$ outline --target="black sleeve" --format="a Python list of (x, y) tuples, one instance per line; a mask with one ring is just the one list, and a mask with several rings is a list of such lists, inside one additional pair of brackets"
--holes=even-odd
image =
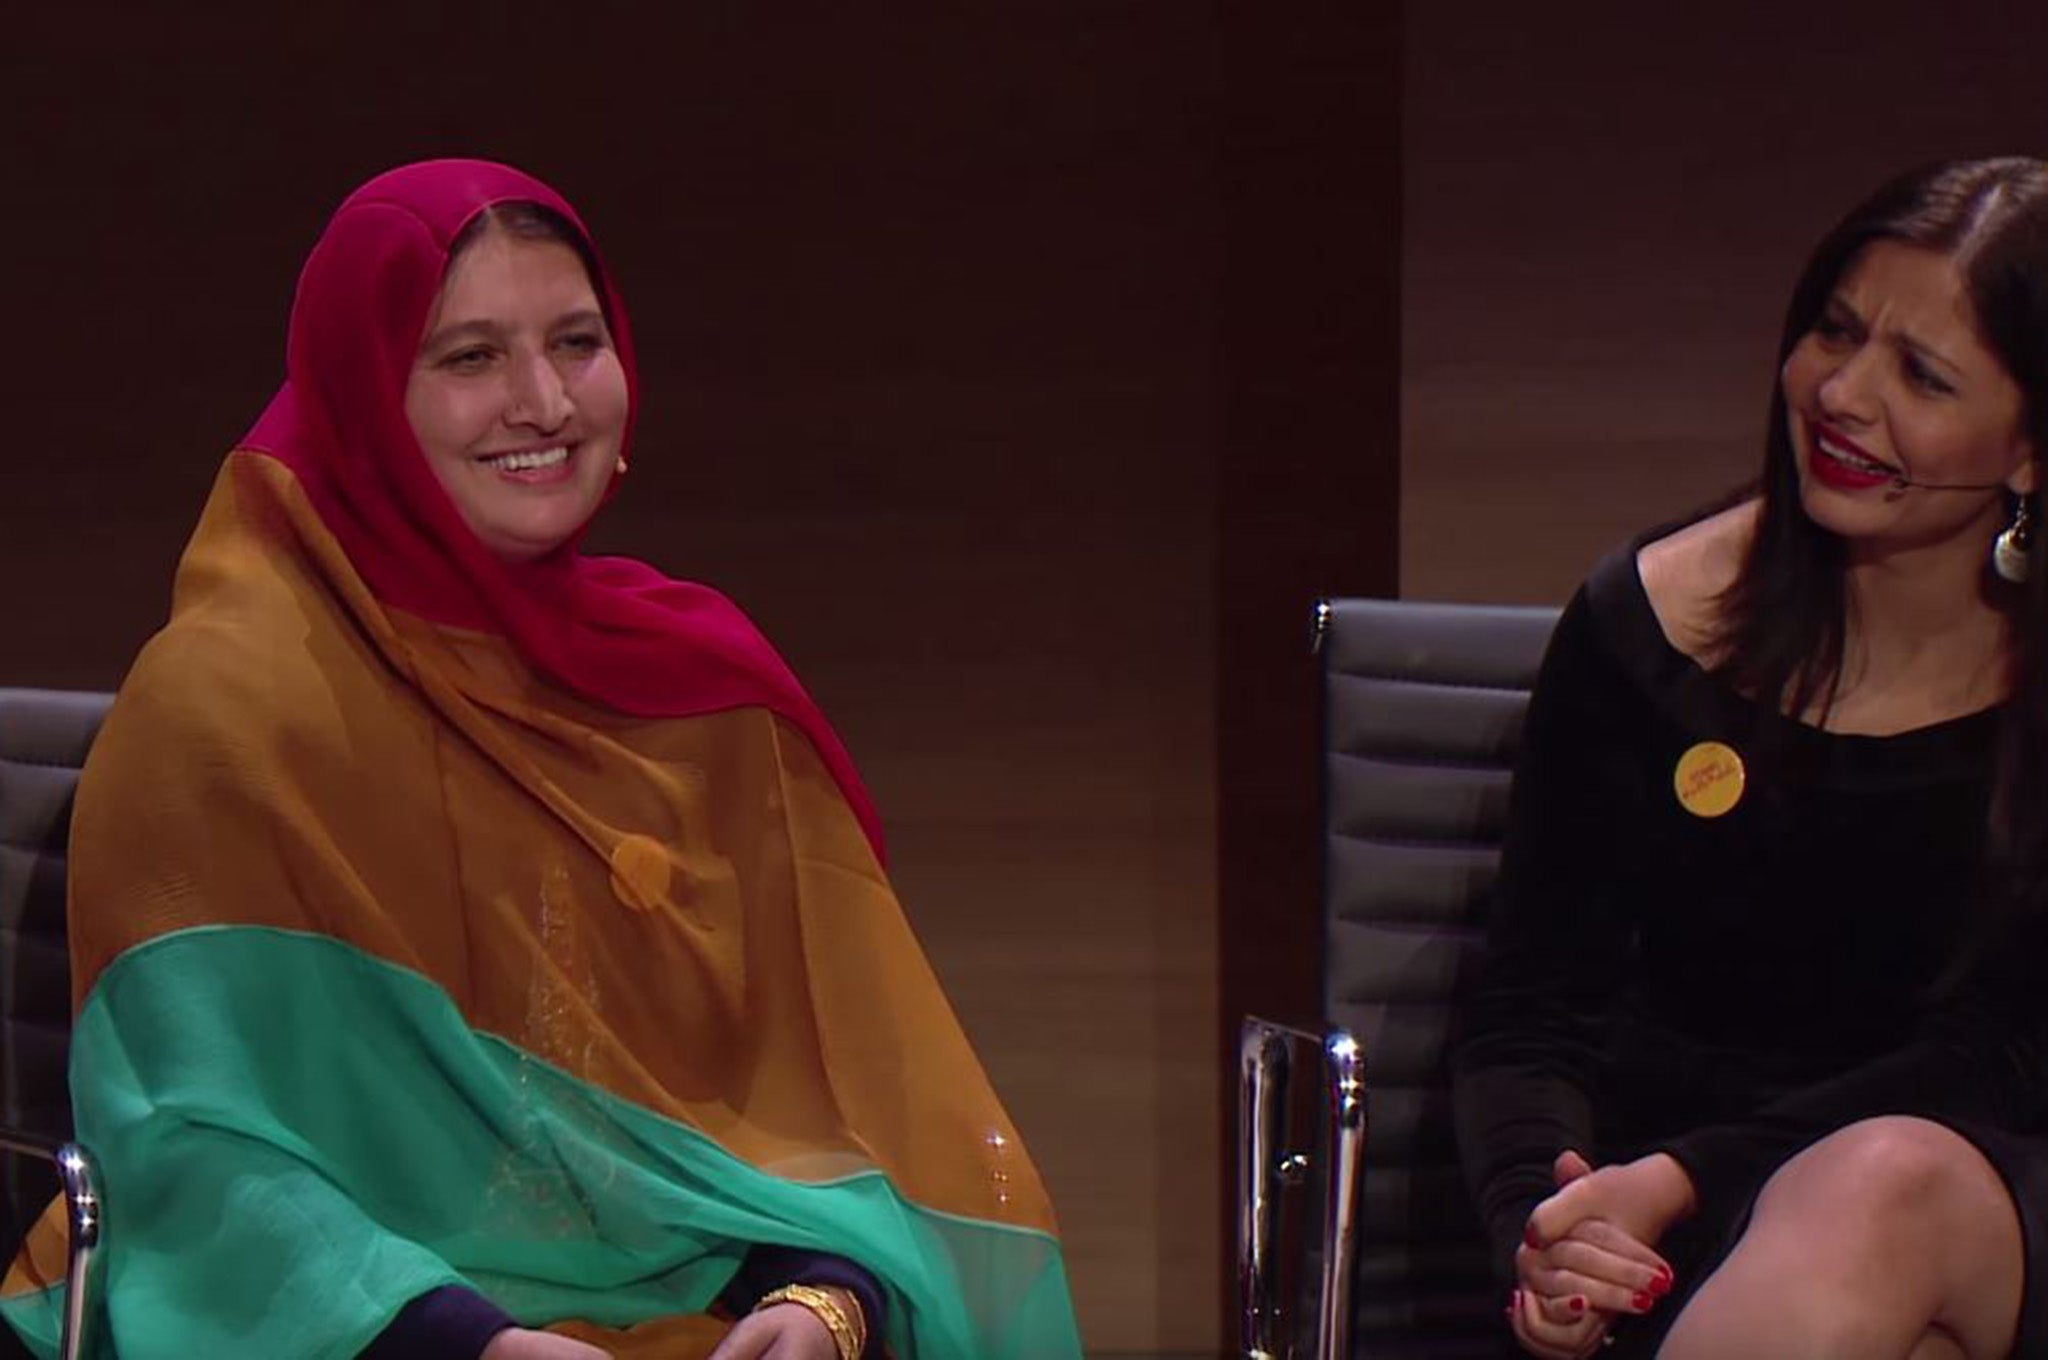
[(410, 1301), (360, 1355), (358, 1360), (474, 1360), (498, 1333), (517, 1324), (512, 1317), (482, 1295), (459, 1284), (439, 1287)]
[(1552, 1191), (1552, 1160), (1567, 1147), (1593, 1155), (1595, 1129), (1591, 1103), (1615, 981), (1626, 967), (1633, 926), (1616, 864), (1630, 842), (1629, 824), (1647, 806), (1643, 691), (1598, 636), (1584, 589), (1563, 613), (1543, 662), (1527, 714), (1482, 965), (1455, 1022), (1451, 1054), (1456, 1128), (1461, 1160), (1488, 1231), (1495, 1268), (1511, 1278), (1513, 1254), (1530, 1210)]
[(720, 1297), (720, 1302), (735, 1315), (745, 1316), (766, 1293), (792, 1283), (845, 1289), (855, 1296), (862, 1310), (868, 1331), (862, 1360), (877, 1360), (882, 1354), (886, 1319), (885, 1298), (878, 1282), (864, 1268), (842, 1257), (785, 1246), (758, 1245), (751, 1248), (734, 1277)]

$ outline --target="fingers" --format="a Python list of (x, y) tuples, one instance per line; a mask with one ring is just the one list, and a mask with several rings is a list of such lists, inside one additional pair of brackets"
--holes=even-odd
[(1525, 1239), (1529, 1245), (1541, 1248), (1567, 1236), (1582, 1222), (1601, 1217), (1599, 1210), (1604, 1207), (1596, 1190), (1597, 1178), (1585, 1177), (1566, 1184), (1536, 1206), (1526, 1222)]
[(1612, 1249), (1656, 1265), (1665, 1264), (1652, 1247), (1614, 1222), (1615, 1214), (1626, 1211), (1628, 1206), (1611, 1193), (1611, 1184), (1601, 1183), (1611, 1173), (1597, 1172), (1566, 1184), (1536, 1206), (1527, 1219), (1525, 1239), (1531, 1246), (1541, 1248), (1578, 1233), (1589, 1224), (1601, 1223), (1611, 1235), (1602, 1241), (1616, 1244)]
[(1596, 1310), (1592, 1308), (1586, 1295), (1576, 1292), (1559, 1295), (1546, 1295), (1526, 1288), (1523, 1293), (1543, 1319), (1559, 1328), (1570, 1328), (1587, 1321)]
[(1524, 1288), (1513, 1291), (1507, 1311), (1508, 1321), (1517, 1340), (1525, 1350), (1545, 1360), (1577, 1360), (1597, 1350), (1605, 1337), (1609, 1321), (1602, 1315), (1589, 1309), (1569, 1314), (1564, 1321), (1552, 1317), (1548, 1306)]
[(1582, 1155), (1574, 1150), (1568, 1149), (1559, 1153), (1553, 1164), (1553, 1177), (1555, 1185), (1560, 1188), (1592, 1172), (1592, 1164)]
[(761, 1325), (759, 1315), (753, 1315), (743, 1319), (732, 1329), (712, 1352), (708, 1360), (760, 1360), (774, 1339), (772, 1331)]
[(1524, 1287), (1545, 1298), (1565, 1298), (1581, 1294), (1592, 1306), (1613, 1313), (1644, 1313), (1673, 1289), (1674, 1279), (1669, 1267), (1619, 1255), (1575, 1235), (1540, 1251), (1524, 1246), (1517, 1250), (1515, 1261), (1517, 1275)]
[(1538, 1297), (1549, 1316), (1558, 1321), (1569, 1321), (1588, 1309), (1614, 1315), (1644, 1314), (1651, 1311), (1670, 1288), (1668, 1283), (1653, 1280), (1648, 1287), (1621, 1284), (1567, 1268), (1536, 1264), (1519, 1270), (1524, 1288)]
[(1654, 1275), (1660, 1274), (1668, 1278), (1672, 1273), (1669, 1263), (1661, 1254), (1626, 1231), (1602, 1219), (1587, 1219), (1576, 1225), (1554, 1246), (1566, 1241), (1575, 1241), (1613, 1256), (1639, 1265)]

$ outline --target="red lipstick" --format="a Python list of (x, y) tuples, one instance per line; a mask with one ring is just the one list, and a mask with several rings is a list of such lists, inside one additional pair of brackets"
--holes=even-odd
[(1864, 490), (1893, 484), (1903, 477), (1903, 471), (1878, 459), (1830, 425), (1809, 421), (1807, 459), (1809, 468), (1818, 481), (1833, 489), (1849, 491)]

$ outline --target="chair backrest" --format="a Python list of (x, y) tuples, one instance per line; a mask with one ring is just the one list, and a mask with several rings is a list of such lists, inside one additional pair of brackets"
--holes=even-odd
[[(56, 1139), (72, 1132), (66, 1076), (71, 1018), (65, 900), (66, 847), (73, 798), (83, 762), (112, 696), (100, 693), (0, 688), (0, 1123)], [(9, 1158), (0, 1185), (0, 1246), (9, 1249), (58, 1190), (50, 1167), (24, 1158)]]
[(1499, 1355), (1501, 1297), (1487, 1266), (1484, 1238), (1457, 1165), (1443, 1050), (1458, 987), (1472, 972), (1482, 940), (1481, 915), (1496, 869), (1509, 787), (1529, 692), (1559, 611), (1547, 608), (1455, 605), (1356, 599), (1326, 602), (1319, 620), (1324, 672), (1325, 1018), (1358, 1036), (1365, 1053), (1367, 1135), (1352, 1348), (1361, 1357)]

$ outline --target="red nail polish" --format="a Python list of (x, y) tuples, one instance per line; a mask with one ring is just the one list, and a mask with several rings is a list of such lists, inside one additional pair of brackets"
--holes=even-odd
[(1569, 1300), (1569, 1308), (1575, 1314), (1580, 1314), (1584, 1312), (1587, 1306), (1587, 1300), (1582, 1296), (1572, 1296)]
[(1542, 1244), (1534, 1227), (1532, 1223), (1525, 1228), (1524, 1241), (1531, 1249), (1540, 1249)]
[(1674, 1283), (1673, 1278), (1668, 1271), (1659, 1271), (1647, 1285), (1647, 1293), (1654, 1297), (1661, 1297), (1669, 1293)]
[(1647, 1311), (1652, 1305), (1654, 1301), (1653, 1296), (1646, 1292), (1638, 1292), (1633, 1297), (1632, 1301), (1635, 1308), (1639, 1311)]

